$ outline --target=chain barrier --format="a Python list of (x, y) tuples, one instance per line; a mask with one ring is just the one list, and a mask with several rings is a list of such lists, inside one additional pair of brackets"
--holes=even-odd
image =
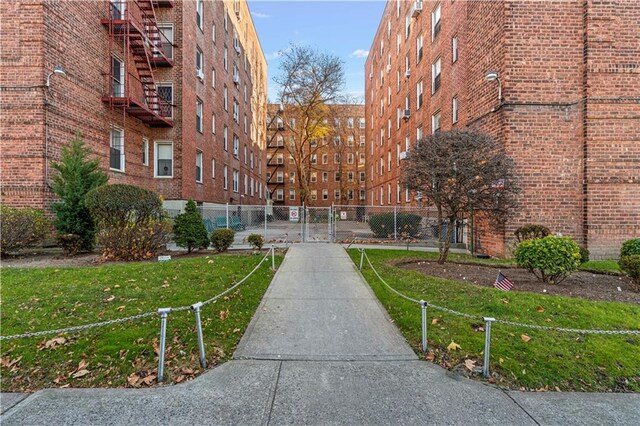
[[(616, 335), (640, 335), (640, 330), (602, 330), (582, 329), (564, 328), (560, 327), (544, 326), (514, 322), (505, 320), (495, 319), (496, 323), (517, 327), (541, 330), (563, 332), (583, 334)], [(360, 248), (360, 252), (363, 253), (369, 265), (374, 273), (382, 283), (394, 293), (407, 300), (414, 303), (420, 304), (420, 301), (405, 295), (394, 289), (384, 280), (373, 266), (365, 250)], [(450, 313), (457, 316), (475, 320), (484, 320), (484, 316), (472, 315), (436, 305), (429, 302), (425, 302), (427, 306), (443, 312)]]
[[(77, 331), (83, 331), (87, 329), (95, 328), (104, 326), (132, 321), (157, 315), (159, 311), (153, 311), (127, 317), (121, 318), (95, 323), (81, 325), (58, 329), (35, 332), (31, 332), (8, 336), (0, 336), (0, 341), (42, 336), (47, 335), (65, 333)], [(203, 302), (202, 305), (209, 304), (232, 291), (246, 281), (265, 261), (274, 249), (272, 247), (263, 258), (250, 273), (237, 283), (223, 292)], [(170, 312), (179, 312), (191, 310), (193, 305), (170, 308)]]

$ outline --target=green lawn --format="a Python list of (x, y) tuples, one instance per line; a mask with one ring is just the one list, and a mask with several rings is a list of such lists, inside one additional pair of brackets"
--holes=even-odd
[[(155, 310), (160, 307), (175, 307), (205, 300), (223, 291), (242, 278), (258, 264), (263, 256), (230, 254), (178, 259), (167, 262), (147, 262), (89, 267), (30, 269), (2, 269), (2, 310), (0, 318), (3, 336), (58, 328), (119, 318)], [(153, 384), (158, 357), (154, 350), (159, 334), (159, 316), (154, 316), (140, 320), (61, 335), (66, 341), (53, 342), (55, 335), (2, 341), (2, 391), (29, 391), (46, 387), (136, 386)], [(224, 298), (204, 307), (201, 314), (208, 361), (211, 365), (228, 359), (237, 345), (273, 276), (269, 258), (250, 279)], [(199, 372), (197, 340), (193, 313), (186, 311), (169, 314), (167, 342), (166, 382), (186, 380)], [(276, 256), (278, 266), (283, 256)]]
[[(542, 388), (587, 391), (640, 391), (640, 335), (585, 335), (534, 330), (494, 324), (492, 328), (491, 355), (491, 370), (499, 374), (498, 384), (515, 388), (538, 389)], [(470, 314), (539, 325), (584, 329), (640, 329), (640, 305), (592, 301), (583, 299), (518, 292), (506, 292), (461, 282), (426, 276), (418, 272), (390, 266), (393, 261), (414, 258), (434, 258), (435, 254), (386, 250), (367, 250), (368, 254), (374, 266), (391, 286), (415, 299), (424, 299), (434, 304)], [(475, 331), (483, 322), (470, 320), (431, 309), (428, 313), (428, 327), (429, 347), (436, 362), (450, 368), (468, 359), (476, 360), (478, 365), (482, 364), (484, 343), (484, 331)], [(366, 265), (363, 274), (384, 306), (416, 351), (420, 353), (421, 316), (420, 307), (393, 294), (382, 284)], [(350, 250), (351, 257), (357, 265), (360, 256), (357, 250)], [(461, 348), (455, 351), (446, 349), (451, 342), (459, 344)], [(451, 256), (456, 260), (470, 260), (460, 256)]]

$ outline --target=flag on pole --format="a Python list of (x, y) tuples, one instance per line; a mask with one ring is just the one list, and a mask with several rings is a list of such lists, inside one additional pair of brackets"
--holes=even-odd
[(507, 291), (513, 288), (513, 283), (501, 272), (499, 272), (496, 279), (494, 283), (495, 288)]

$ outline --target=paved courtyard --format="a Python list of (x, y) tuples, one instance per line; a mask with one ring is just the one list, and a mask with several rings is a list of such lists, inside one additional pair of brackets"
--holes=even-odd
[(150, 389), (52, 389), (40, 391), (27, 397), (17, 394), (2, 394), (2, 425), (97, 424), (113, 425), (148, 424), (429, 424), (573, 425), (594, 424), (637, 425), (640, 418), (640, 394), (539, 393), (508, 392), (454, 375), (431, 363), (419, 361), (389, 318), (340, 245), (316, 243), (292, 245), (237, 349), (233, 360), (211, 370), (191, 382)]

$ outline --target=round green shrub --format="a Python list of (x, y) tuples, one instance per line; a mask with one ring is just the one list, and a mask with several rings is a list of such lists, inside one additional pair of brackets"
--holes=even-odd
[(250, 234), (247, 238), (247, 242), (256, 250), (261, 250), (264, 244), (264, 240), (262, 235), (258, 234)]
[(42, 211), (30, 208), (16, 208), (0, 205), (0, 254), (5, 255), (11, 252), (35, 245), (43, 241), (51, 231), (51, 223), (44, 215)]
[(223, 252), (227, 250), (233, 243), (235, 234), (235, 230), (229, 229), (224, 228), (222, 229), (218, 229), (213, 232), (211, 236), (211, 242), (215, 249), (219, 252)]
[(589, 262), (590, 258), (590, 253), (588, 249), (584, 247), (580, 246), (580, 264), (585, 264), (583, 263)]
[(621, 270), (630, 276), (636, 288), (636, 291), (640, 291), (640, 255), (628, 255), (630, 256), (625, 256), (620, 259), (619, 263)]
[(189, 199), (185, 208), (185, 212), (178, 215), (174, 220), (173, 230), (175, 242), (178, 246), (187, 248), (189, 253), (196, 249), (206, 249), (209, 245), (209, 236), (201, 215), (194, 201)]
[(518, 228), (514, 233), (519, 243), (520, 242), (531, 239), (536, 239), (543, 238), (547, 236), (551, 235), (551, 231), (546, 227), (542, 225), (534, 224), (527, 224)]
[(640, 238), (634, 238), (624, 242), (621, 248), (620, 257), (640, 255)]
[(546, 236), (547, 237), (536, 239), (528, 239), (521, 242), (516, 249), (514, 254), (518, 267), (525, 268), (532, 273), (541, 281), (546, 283), (548, 282), (556, 284), (560, 283), (579, 267), (581, 257), (580, 248), (570, 237)]

